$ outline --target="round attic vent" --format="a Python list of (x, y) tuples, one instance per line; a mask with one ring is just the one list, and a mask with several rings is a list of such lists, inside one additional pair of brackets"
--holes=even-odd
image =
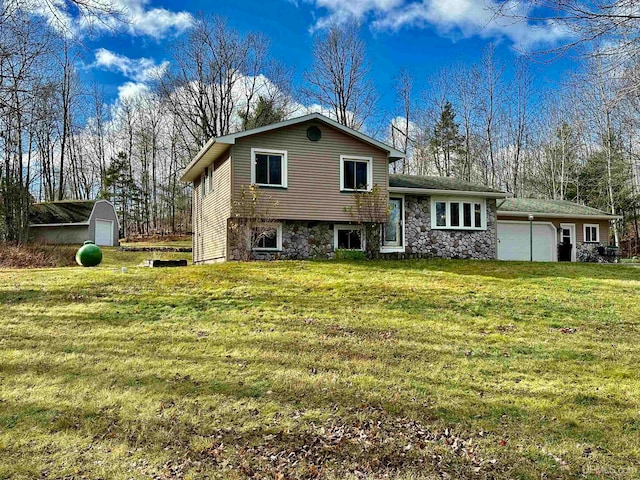
[(307, 135), (308, 139), (312, 141), (316, 141), (320, 140), (321, 136), (321, 131), (319, 127), (315, 126), (310, 126), (307, 130)]

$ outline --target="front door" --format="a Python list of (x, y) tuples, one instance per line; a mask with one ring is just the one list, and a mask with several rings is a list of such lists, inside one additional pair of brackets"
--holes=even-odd
[(559, 254), (558, 261), (575, 261), (576, 244), (575, 233), (575, 224), (560, 224), (560, 239)]
[(403, 244), (402, 232), (403, 234), (402, 223), (403, 215), (402, 208), (403, 202), (402, 198), (389, 198), (389, 214), (384, 227), (383, 247), (401, 247)]

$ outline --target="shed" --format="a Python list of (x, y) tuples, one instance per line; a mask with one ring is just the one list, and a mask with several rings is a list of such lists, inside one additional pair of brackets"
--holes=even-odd
[(47, 244), (80, 244), (89, 239), (100, 246), (117, 246), (119, 242), (119, 222), (113, 204), (106, 200), (87, 200), (85, 201), (61, 201), (37, 203), (33, 205), (30, 220), (30, 235), (34, 241)]

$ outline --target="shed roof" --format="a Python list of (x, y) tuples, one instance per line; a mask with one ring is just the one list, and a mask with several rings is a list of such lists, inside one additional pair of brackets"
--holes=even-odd
[(390, 189), (410, 189), (440, 191), (471, 192), (496, 194), (502, 196), (506, 196), (505, 192), (482, 185), (470, 183), (453, 177), (426, 176), (399, 174), (389, 174), (389, 185)]
[(498, 212), (507, 214), (512, 213), (525, 213), (550, 214), (554, 216), (582, 216), (608, 218), (614, 219), (618, 217), (601, 210), (572, 202), (564, 200), (532, 199), (533, 198), (508, 198), (503, 201), (498, 203)]
[(73, 224), (77, 224), (88, 223), (96, 201), (94, 200), (88, 200), (84, 201), (64, 201), (44, 202), (33, 204), (30, 220), (31, 225)]

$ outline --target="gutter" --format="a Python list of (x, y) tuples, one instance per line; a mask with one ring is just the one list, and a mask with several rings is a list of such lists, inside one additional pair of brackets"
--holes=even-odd
[(432, 189), (405, 187), (389, 187), (388, 190), (391, 193), (400, 193), (420, 195), (442, 195), (474, 197), (493, 198), (497, 199), (510, 197), (511, 195), (507, 193), (499, 192), (466, 191), (454, 190)]
[(622, 216), (614, 215), (606, 215), (574, 214), (566, 213), (568, 214), (550, 213), (539, 212), (533, 211), (529, 212), (498, 210), (497, 214), (500, 216), (528, 217), (530, 214), (552, 218), (578, 218), (583, 219), (606, 220), (619, 220), (623, 218)]

